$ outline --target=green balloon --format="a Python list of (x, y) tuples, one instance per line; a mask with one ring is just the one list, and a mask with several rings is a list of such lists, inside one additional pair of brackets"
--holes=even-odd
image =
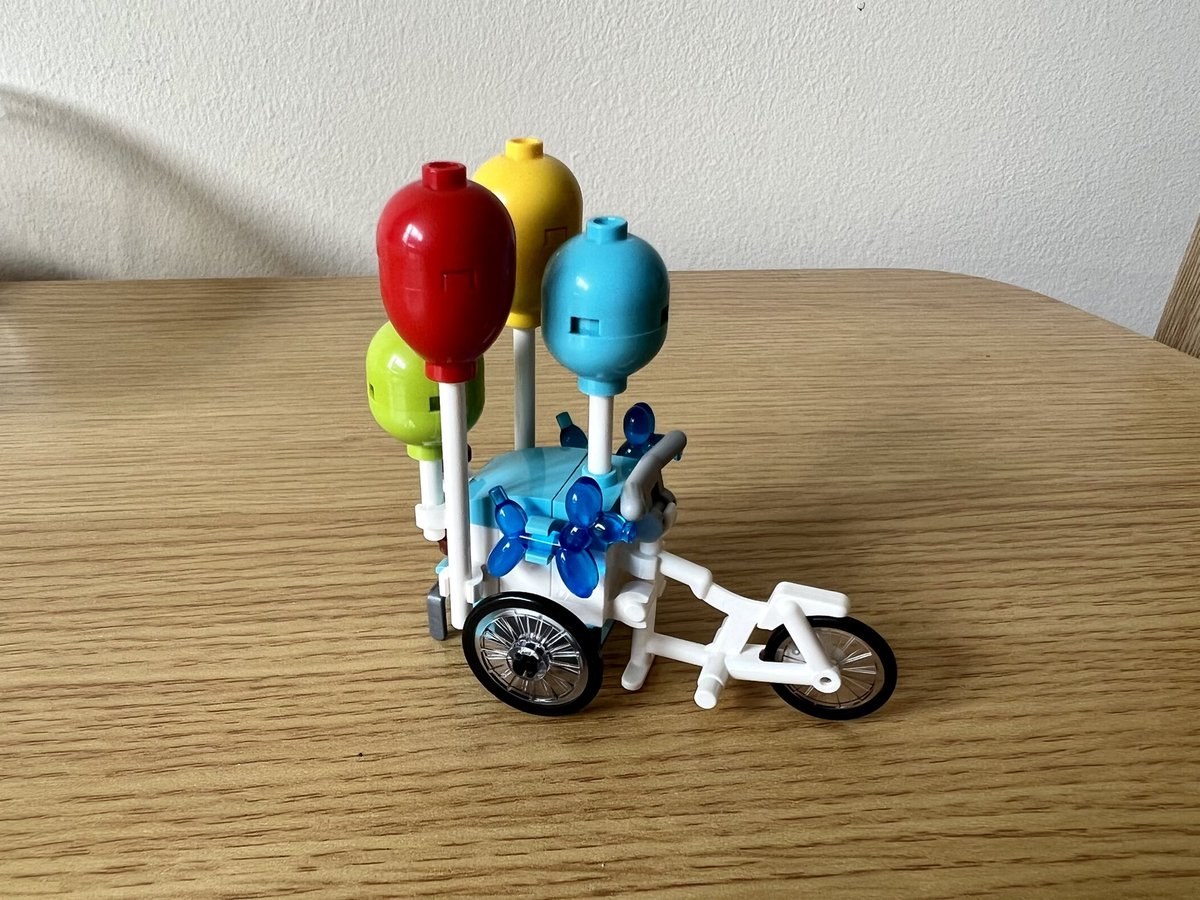
[[(377, 330), (369, 345), (366, 356), (366, 376), (369, 406), (376, 421), (385, 431), (406, 444), (409, 456), (418, 460), (438, 460), (442, 458), (438, 384), (426, 376), (424, 360), (402, 340), (389, 321)], [(484, 360), (480, 358), (476, 375), (466, 386), (467, 427), (474, 427), (482, 412), (485, 398), (484, 381)]]

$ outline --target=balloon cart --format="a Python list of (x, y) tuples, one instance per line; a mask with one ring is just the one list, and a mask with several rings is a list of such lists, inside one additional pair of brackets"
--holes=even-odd
[[(433, 162), (389, 200), (376, 230), (381, 292), (388, 319), (369, 344), (366, 365), (368, 401), (376, 422), (404, 444), (419, 466), (421, 499), (415, 510), (416, 526), (445, 552), (426, 602), (430, 634), (441, 641), (458, 631), (469, 668), (485, 689), (514, 709), (547, 717), (575, 713), (588, 705), (602, 686), (602, 647), (616, 622), (631, 628), (631, 653), (620, 683), (628, 690), (640, 690), (656, 656), (698, 666), (695, 703), (712, 709), (730, 678), (764, 682), (795, 709), (825, 719), (856, 719), (883, 707), (896, 687), (896, 660), (884, 638), (849, 614), (849, 600), (842, 593), (781, 581), (766, 600), (743, 597), (715, 583), (710, 570), (664, 549), (679, 506), (663, 479), (664, 469), (683, 455), (688, 440), (682, 431), (657, 432), (653, 409), (636, 402), (622, 416), (623, 443), (613, 452), (614, 399), (665, 344), (669, 318), (669, 276), (660, 255), (615, 215), (583, 219), (581, 191), (572, 173), (534, 138), (516, 138), (469, 179), (460, 163)], [(471, 472), (466, 436), (484, 408), (484, 354), (507, 325), (513, 331), (515, 447)], [(538, 328), (551, 355), (575, 376), (588, 401), (587, 431), (560, 413), (558, 446), (535, 446), (534, 349)], [(670, 579), (725, 615), (710, 642), (688, 641), (655, 630), (657, 605)]]

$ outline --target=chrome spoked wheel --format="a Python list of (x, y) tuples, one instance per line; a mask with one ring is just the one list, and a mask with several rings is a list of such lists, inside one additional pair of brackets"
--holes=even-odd
[(495, 696), (517, 709), (539, 715), (565, 715), (580, 710), (592, 700), (601, 685), (602, 665), (596, 643), (589, 631), (573, 614), (544, 598), (529, 594), (509, 593), (495, 596), (477, 604), (468, 616), (463, 633), (464, 654), (476, 678)]
[[(897, 678), (897, 668), (894, 655), (885, 640), (866, 624), (851, 618), (809, 617), (809, 621), (826, 654), (839, 671), (842, 686), (834, 693), (823, 693), (813, 686), (773, 684), (775, 692), (793, 707), (816, 717), (837, 720), (847, 720), (865, 716), (883, 706), (894, 691)], [(764, 659), (792, 663), (804, 663), (804, 658), (783, 626), (773, 631), (762, 654)]]

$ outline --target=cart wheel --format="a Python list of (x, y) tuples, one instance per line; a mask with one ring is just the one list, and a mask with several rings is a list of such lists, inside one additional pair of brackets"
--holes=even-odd
[[(865, 623), (849, 617), (843, 618), (812, 616), (809, 621), (830, 660), (838, 667), (842, 684), (836, 693), (822, 693), (812, 686), (772, 684), (773, 689), (788, 704), (809, 715), (830, 720), (847, 720), (863, 717), (883, 706), (893, 693), (897, 679), (897, 667), (894, 655), (886, 641)], [(762, 653), (762, 659), (780, 662), (805, 662), (784, 626), (780, 626), (772, 632)]]
[(603, 672), (598, 643), (587, 627), (572, 613), (545, 598), (526, 593), (508, 592), (492, 596), (476, 604), (467, 617), (462, 634), (464, 653), (472, 671), (485, 688), (502, 701), (523, 712), (546, 716), (563, 716), (579, 711), (592, 701), (600, 688)]

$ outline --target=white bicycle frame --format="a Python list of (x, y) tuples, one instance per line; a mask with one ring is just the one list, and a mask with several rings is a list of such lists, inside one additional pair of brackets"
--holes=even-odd
[[(688, 586), (696, 597), (726, 615), (710, 642), (703, 644), (656, 632), (654, 628), (657, 600), (662, 591), (663, 579), (654, 578), (655, 589), (644, 600), (644, 614), (626, 622), (633, 627), (630, 660), (622, 676), (622, 687), (633, 691), (641, 688), (657, 655), (701, 667), (694, 699), (701, 708), (712, 709), (730, 678), (790, 685), (812, 686), (824, 694), (837, 692), (842, 681), (807, 619), (810, 614), (843, 618), (849, 613), (849, 600), (844, 594), (787, 582), (778, 583), (767, 602), (741, 596), (715, 584), (710, 570), (662, 549), (660, 544), (645, 546), (641, 558), (654, 554), (661, 575)], [(754, 628), (770, 630), (783, 624), (805, 662), (791, 663), (762, 660), (759, 656), (765, 645), (748, 643)]]

